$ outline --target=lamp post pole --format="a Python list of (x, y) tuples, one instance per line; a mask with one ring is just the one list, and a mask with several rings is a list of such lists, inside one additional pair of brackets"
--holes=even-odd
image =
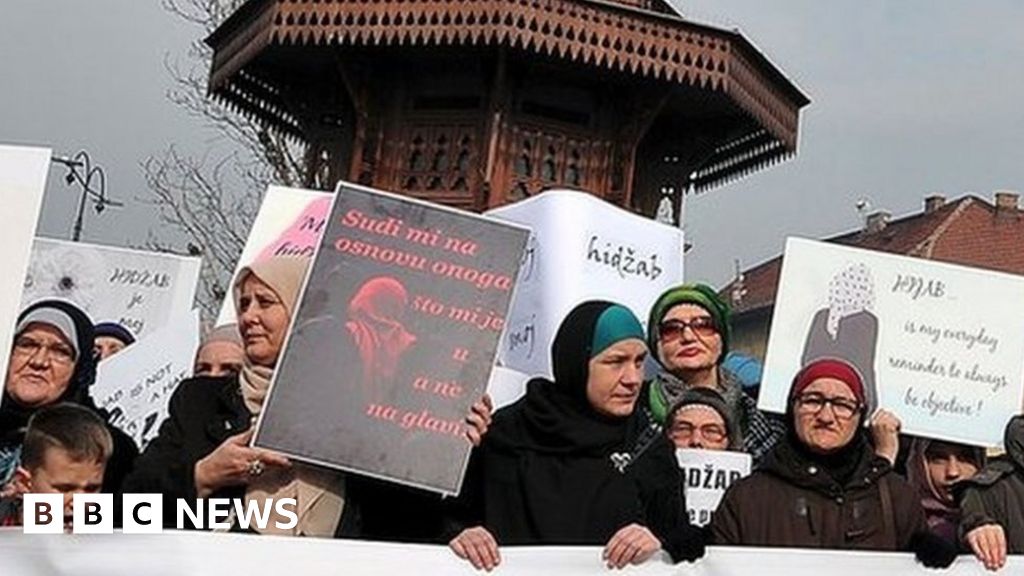
[(91, 159), (85, 150), (81, 150), (71, 158), (59, 156), (52, 157), (52, 161), (63, 165), (69, 170), (65, 177), (65, 182), (69, 185), (77, 183), (82, 189), (76, 217), (72, 232), (72, 240), (76, 242), (80, 241), (83, 228), (85, 204), (91, 199), (94, 203), (97, 214), (101, 214), (107, 206), (122, 207), (123, 203), (111, 200), (106, 195), (106, 180), (105, 173), (99, 165), (93, 165)]

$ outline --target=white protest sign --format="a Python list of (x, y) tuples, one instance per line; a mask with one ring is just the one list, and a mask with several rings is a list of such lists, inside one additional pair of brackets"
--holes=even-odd
[[(416, 574), (473, 576), (481, 574), (445, 546), (389, 543), (355, 540), (287, 537), (192, 531), (177, 531), (158, 534), (96, 534), (83, 537), (24, 534), (21, 527), (0, 528), (0, 555), (4, 560), (5, 573), (22, 575), (143, 574), (150, 576), (222, 576), (226, 574), (300, 574), (304, 576), (337, 576), (341, 562), (345, 576), (409, 575)], [(962, 555), (947, 569), (940, 571), (925, 568), (908, 553), (772, 548), (709, 547), (704, 557), (694, 562), (671, 563), (663, 552), (638, 565), (630, 565), (621, 572), (635, 576), (781, 576), (860, 576), (864, 574), (914, 576), (979, 576), (987, 573), (973, 557)], [(603, 560), (601, 546), (508, 546), (500, 548), (501, 562), (495, 573), (504, 576), (550, 575), (565, 576), (606, 576), (610, 573)], [(1024, 574), (1024, 556), (1011, 556), (999, 574)]]
[(741, 478), (748, 476), (751, 470), (751, 455), (737, 452), (690, 449), (677, 449), (676, 455), (683, 481), (686, 504), (691, 523), (700, 526), (709, 524), (712, 516), (728, 487)]
[(858, 368), (864, 379), (869, 401), (894, 412), (901, 420), (904, 433), (985, 446), (1001, 445), (1005, 423), (1021, 410), (1024, 369), (1024, 277), (790, 237), (787, 242), (766, 357), (759, 404), (763, 409), (784, 413), (790, 382), (802, 364), (821, 357), (842, 357)]
[(160, 424), (167, 415), (167, 403), (180, 381), (191, 376), (195, 352), (199, 344), (199, 317), (197, 311), (191, 311), (98, 364), (96, 381), (90, 391), (98, 406), (111, 412), (111, 422), (133, 438), (140, 447), (144, 447), (157, 434)]
[[(270, 186), (266, 192), (232, 277), (236, 277), (239, 269), (254, 262), (276, 255), (293, 256), (301, 254), (312, 256), (324, 229), (325, 221), (329, 211), (332, 194), (327, 192), (276, 186)], [(217, 326), (236, 322), (235, 313), (229, 290), (217, 319)]]
[(0, 355), (0, 374), (7, 374), (8, 354), (10, 350), (17, 316), (22, 308), (21, 301), (24, 273), (27, 267), (42, 201), (51, 155), (51, 149), (4, 146), (0, 144), (0, 203), (3, 207), (3, 224), (0, 228), (0, 251), (5, 273), (0, 285), (0, 346), (4, 353)]
[(651, 304), (665, 289), (682, 282), (684, 238), (681, 230), (629, 212), (589, 194), (574, 191), (552, 190), (511, 205), (491, 210), (486, 215), (529, 226), (533, 231), (526, 250), (504, 336), (499, 351), (499, 364), (530, 375), (551, 375), (549, 347), (562, 320), (575, 305), (590, 299), (605, 299), (628, 306), (645, 324)]
[(138, 338), (147, 335), (192, 310), (201, 264), (200, 258), (41, 238), (35, 238), (31, 259), (24, 283), (23, 307), (39, 299), (55, 297), (68, 300), (85, 310), (96, 323), (108, 321), (120, 323)]

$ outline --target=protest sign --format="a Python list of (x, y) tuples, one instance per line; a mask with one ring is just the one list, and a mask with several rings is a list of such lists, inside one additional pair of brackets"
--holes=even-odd
[[(300, 574), (304, 576), (336, 576), (342, 564), (345, 576), (366, 576), (420, 574), (469, 576), (480, 574), (465, 560), (459, 559), (447, 546), (403, 544), (355, 540), (281, 537), (197, 531), (177, 531), (160, 534), (95, 534), (88, 537), (22, 533), (21, 528), (0, 528), (0, 552), (6, 573), (21, 575), (142, 574), (149, 576), (222, 576), (226, 574)], [(971, 556), (960, 556), (949, 568), (938, 572), (920, 565), (910, 553), (816, 550), (789, 548), (709, 547), (704, 557), (694, 562), (671, 563), (663, 551), (640, 565), (631, 565), (621, 572), (635, 576), (799, 576), (858, 576), (869, 574), (912, 576), (978, 576), (989, 573)], [(606, 576), (610, 573), (603, 560), (601, 546), (508, 546), (500, 548), (501, 563), (496, 572), (504, 576)], [(1021, 574), (1024, 569), (1024, 556), (1011, 556), (999, 574)]]
[(113, 321), (123, 325), (137, 338), (143, 337), (179, 317), (188, 315), (192, 309), (201, 263), (199, 258), (49, 239), (37, 238), (33, 243), (31, 259), (24, 283), (23, 306), (39, 299), (55, 297), (69, 300), (87, 312), (95, 322)]
[(157, 434), (160, 423), (166, 418), (168, 401), (179, 383), (191, 375), (194, 356), (199, 343), (199, 319), (197, 311), (190, 311), (116, 354), (98, 363), (96, 381), (90, 391), (98, 406), (111, 412), (110, 422), (132, 437), (141, 449)]
[(4, 219), (0, 231), (0, 252), (6, 273), (0, 283), (0, 345), (5, 352), (0, 355), (0, 374), (7, 374), (8, 353), (11, 349), (13, 334), (17, 317), (22, 308), (21, 303), (24, 273), (29, 261), (32, 242), (35, 233), (51, 156), (50, 149), (4, 146), (0, 144), (0, 201), (4, 208)]
[(458, 493), (470, 446), (464, 436), (464, 419), (488, 382), (528, 231), (523, 228), (454, 209), (341, 183), (258, 425), (254, 444), (300, 459), (447, 493)]
[(791, 238), (787, 243), (772, 323), (759, 404), (764, 409), (784, 413), (790, 382), (801, 365), (820, 357), (842, 357), (858, 368), (863, 378), (869, 405), (880, 405), (900, 417), (904, 433), (985, 446), (1001, 445), (1006, 421), (1021, 410), (1024, 366), (1024, 277), (801, 239)]
[(529, 226), (533, 231), (524, 255), (507, 330), (499, 351), (499, 364), (527, 374), (551, 376), (550, 347), (559, 324), (574, 306), (588, 299), (605, 299), (628, 306), (645, 324), (651, 304), (666, 289), (683, 281), (683, 240), (681, 230), (626, 211), (587, 193), (561, 190), (552, 190), (519, 202), (489, 211), (489, 216)]
[[(329, 192), (274, 186), (269, 186), (266, 192), (232, 277), (236, 277), (239, 269), (252, 263), (273, 256), (312, 256), (322, 233), (332, 197)], [(236, 322), (234, 306), (229, 294), (222, 305), (216, 322), (218, 326)]]
[(750, 474), (751, 466), (751, 456), (745, 453), (694, 449), (677, 449), (676, 455), (683, 481), (686, 504), (691, 523), (700, 526), (704, 526), (710, 523), (712, 515), (717, 508), (727, 488), (737, 480)]

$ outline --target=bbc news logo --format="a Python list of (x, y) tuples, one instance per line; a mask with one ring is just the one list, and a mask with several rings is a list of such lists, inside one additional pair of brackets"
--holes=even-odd
[[(189, 528), (229, 530), (235, 525), (244, 530), (252, 528), (267, 530), (273, 512), (280, 518), (272, 523), (279, 530), (293, 529), (298, 523), (296, 498), (268, 499), (260, 502), (237, 499), (214, 498), (193, 500), (177, 499), (175, 508), (176, 528), (180, 530)], [(24, 534), (63, 534), (68, 525), (75, 534), (113, 534), (115, 509), (113, 494), (73, 494), (71, 522), (64, 518), (64, 495), (57, 494), (24, 494), (23, 524)], [(161, 533), (164, 528), (164, 500), (161, 494), (123, 494), (122, 499), (122, 532), (138, 534)]]

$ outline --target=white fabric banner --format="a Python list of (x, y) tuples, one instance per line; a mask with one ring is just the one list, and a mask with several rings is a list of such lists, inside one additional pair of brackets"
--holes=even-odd
[[(292, 574), (304, 576), (330, 576), (483, 575), (443, 546), (414, 545), (353, 541), (189, 532), (174, 532), (150, 535), (25, 535), (20, 528), (0, 529), (0, 556), (5, 574), (21, 576), (139, 576), (222, 576), (239, 574), (249, 576)], [(905, 575), (980, 576), (989, 573), (970, 556), (962, 556), (946, 571), (929, 570), (916, 563), (911, 555), (899, 553), (875, 553), (775, 548), (710, 548), (704, 558), (691, 564), (672, 565), (664, 554), (638, 566), (629, 566), (620, 573), (636, 576), (813, 576)], [(493, 573), (505, 576), (547, 575), (570, 576), (597, 576), (615, 573), (603, 566), (599, 547), (506, 547), (501, 550), (502, 563)], [(1024, 556), (1011, 557), (999, 574), (1024, 574)]]
[(6, 375), (16, 318), (21, 310), (21, 297), (24, 284), (23, 279), (30, 257), (31, 247), (42, 203), (51, 155), (51, 149), (0, 146), (0, 203), (3, 207), (3, 224), (0, 228), (0, 260), (4, 265), (4, 274), (0, 286), (0, 346), (4, 353), (0, 355), (0, 374)]
[[(232, 276), (233, 281), (239, 269), (254, 262), (276, 255), (293, 255), (304, 254), (312, 256), (323, 232), (333, 194), (327, 192), (277, 186), (269, 186), (266, 192)], [(235, 322), (236, 317), (229, 287), (216, 322), (217, 326)]]
[(655, 298), (667, 288), (682, 282), (684, 241), (681, 230), (629, 212), (589, 194), (564, 190), (551, 190), (522, 201), (488, 211), (486, 215), (529, 226), (533, 231), (523, 258), (512, 306), (498, 354), (499, 364), (528, 375), (551, 375), (550, 346), (559, 325), (566, 315), (576, 304), (589, 299), (605, 299), (625, 305), (644, 323)]
[(166, 418), (168, 401), (179, 383), (191, 375), (194, 356), (199, 343), (199, 312), (193, 310), (100, 363), (97, 370), (97, 380), (90, 391), (98, 406), (112, 412), (111, 422), (131, 437), (140, 447), (144, 447), (157, 433), (161, 422)]
[(787, 242), (768, 346), (759, 407), (783, 413), (792, 378), (802, 364), (820, 357), (842, 357), (860, 369), (870, 396), (877, 389), (878, 405), (895, 413), (902, 420), (902, 430), (909, 434), (987, 446), (1000, 446), (1006, 421), (1021, 410), (1024, 378), (1024, 277), (985, 270), (795, 238)]
[(188, 315), (192, 309), (201, 265), (201, 258), (41, 238), (37, 238), (33, 244), (31, 261), (25, 279), (23, 307), (39, 299), (55, 297), (68, 300), (85, 310), (96, 323), (108, 321), (118, 322), (138, 338), (145, 336), (176, 319)]

